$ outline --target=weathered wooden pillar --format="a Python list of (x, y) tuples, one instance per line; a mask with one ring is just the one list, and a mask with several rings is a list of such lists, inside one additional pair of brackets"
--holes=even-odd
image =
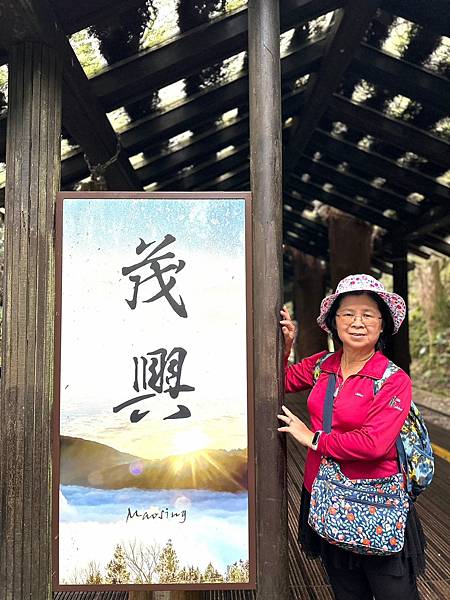
[(363, 273), (370, 273), (371, 267), (372, 241), (372, 226), (367, 223), (336, 209), (329, 209), (328, 218), (329, 246), (330, 258), (331, 283), (333, 290), (341, 279), (350, 274)]
[(325, 294), (325, 270), (320, 259), (303, 253), (297, 250), (293, 250), (294, 276), (294, 314), (298, 324), (298, 333), (296, 341), (296, 361), (327, 348), (327, 334), (317, 325), (317, 318), (321, 301)]
[(287, 600), (289, 591), (288, 578), (287, 500), (286, 485), (286, 449), (284, 436), (278, 434), (276, 415), (283, 397), (283, 379), (281, 375), (282, 342), (279, 324), (282, 301), (282, 198), (280, 64), (279, 2), (275, 0), (248, 0), (249, 25), (250, 147), (251, 186), (253, 194), (253, 269), (254, 311), (253, 320), (254, 342), (254, 371), (256, 460), (257, 588), (258, 600)]
[(61, 70), (56, 52), (40, 43), (21, 43), (9, 49), (9, 100), (8, 104), (5, 245), (4, 303), (0, 420), (0, 483), (1, 497), (0, 510), (2, 529), (0, 533), (0, 599), (5, 600), (46, 600), (51, 598), (50, 457), (51, 408), (53, 396), (54, 282), (54, 205), (60, 179), (61, 83)]
[[(408, 309), (408, 276), (407, 253), (407, 242), (400, 240), (393, 243), (393, 291), (403, 297)], [(409, 331), (408, 310), (407, 310), (405, 319), (398, 333), (392, 339), (392, 360), (406, 372), (409, 374), (411, 361), (409, 343)]]

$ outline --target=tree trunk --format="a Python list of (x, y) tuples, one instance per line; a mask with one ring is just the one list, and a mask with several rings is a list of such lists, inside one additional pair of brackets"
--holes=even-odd
[(351, 274), (366, 273), (370, 274), (371, 270), (372, 238), (372, 226), (369, 224), (344, 213), (338, 209), (330, 208), (328, 215), (329, 246), (330, 254), (331, 285), (334, 290), (338, 282), (345, 277)]
[(450, 305), (447, 298), (446, 292), (441, 280), (440, 273), (440, 261), (435, 259), (431, 259), (417, 268), (417, 272), (419, 284), (419, 295), (425, 318), (428, 336), (430, 357), (434, 355), (433, 342), (437, 334), (441, 328), (447, 327), (450, 319)]
[(297, 336), (295, 345), (296, 361), (325, 349), (327, 345), (327, 334), (317, 325), (317, 318), (321, 301), (325, 294), (325, 268), (320, 259), (303, 253), (295, 249), (292, 249), (294, 268), (294, 315), (297, 322)]

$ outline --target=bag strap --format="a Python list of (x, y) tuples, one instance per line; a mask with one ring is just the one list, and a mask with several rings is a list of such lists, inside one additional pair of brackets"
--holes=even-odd
[(334, 395), (336, 384), (336, 379), (334, 373), (330, 373), (328, 379), (326, 394), (323, 407), (323, 429), (325, 433), (330, 433), (332, 426), (332, 416), (334, 399)]
[[(406, 482), (407, 491), (409, 495), (412, 490), (412, 484), (408, 475), (408, 464), (405, 450), (400, 433), (396, 440), (396, 444), (397, 454), (400, 472), (404, 474)], [(376, 395), (380, 390), (389, 377), (399, 371), (401, 369), (390, 360), (381, 378), (374, 381), (374, 395)]]

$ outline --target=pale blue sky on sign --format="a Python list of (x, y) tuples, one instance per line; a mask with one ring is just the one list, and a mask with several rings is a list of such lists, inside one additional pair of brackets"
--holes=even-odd
[[(247, 448), (246, 425), (246, 323), (244, 201), (216, 200), (161, 201), (129, 200), (66, 200), (64, 205), (61, 397), (61, 429), (63, 434), (91, 439), (146, 458), (154, 458), (202, 448)], [(182, 393), (174, 400), (166, 393), (157, 398), (143, 401), (141, 410), (150, 409), (151, 413), (136, 425), (129, 422), (130, 407), (114, 414), (112, 407), (135, 396), (133, 359), (164, 346), (168, 351), (177, 346), (186, 348), (187, 354), (182, 373), (182, 382), (195, 387), (195, 391)], [(147, 243), (154, 240), (159, 243), (168, 232), (177, 240), (165, 249), (176, 256), (163, 262), (161, 267), (183, 259), (187, 265), (175, 276), (177, 282), (170, 292), (177, 301), (182, 296), (189, 318), (179, 318), (164, 297), (149, 303), (142, 303), (160, 290), (154, 279), (140, 286), (136, 310), (130, 309), (125, 300), (132, 298), (134, 285), (122, 272), (122, 267), (134, 264), (148, 252), (138, 256), (135, 250), (141, 236)], [(163, 421), (164, 417), (176, 411), (176, 404), (185, 404), (192, 412), (191, 418)], [(147, 266), (137, 273), (144, 278), (152, 274)]]

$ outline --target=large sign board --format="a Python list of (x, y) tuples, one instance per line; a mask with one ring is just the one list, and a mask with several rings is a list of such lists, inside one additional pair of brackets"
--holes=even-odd
[(250, 193), (189, 193), (61, 192), (57, 200), (57, 321), (55, 378), (53, 554), (54, 590), (150, 589), (255, 588), (255, 544), (251, 346), (251, 262)]

